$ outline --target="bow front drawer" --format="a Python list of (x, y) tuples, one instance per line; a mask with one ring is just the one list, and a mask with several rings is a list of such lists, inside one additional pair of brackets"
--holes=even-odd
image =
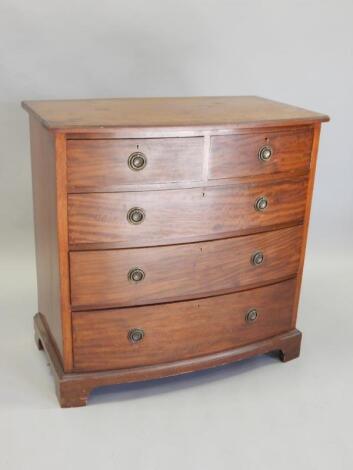
[(290, 277), (297, 272), (302, 238), (302, 225), (271, 232), (229, 239), (182, 245), (118, 250), (70, 252), (71, 303), (74, 309), (114, 307), (166, 302), (208, 296), (266, 284)]
[(189, 181), (198, 181), (202, 179), (203, 156), (203, 137), (198, 137), (185, 138), (134, 139), (80, 140), (69, 140), (67, 144), (68, 186), (69, 191), (109, 191), (120, 185), (132, 185), (156, 183), (163, 183)]
[(303, 177), (284, 181), (256, 184), (247, 184), (178, 190), (111, 193), (72, 194), (68, 196), (69, 240), (71, 248), (90, 248), (92, 244), (103, 244), (98, 248), (113, 248), (161, 245), (220, 238), (266, 230), (277, 227), (302, 223), (304, 215), (308, 179)]
[(53, 367), (57, 393), (62, 406), (84, 406), (91, 390), (98, 386), (153, 379), (195, 371), (275, 351), (284, 362), (299, 356), (301, 333), (295, 329), (321, 123), (328, 120), (327, 116), (257, 97), (197, 97), (96, 100), (74, 100), (25, 102), (24, 106), (30, 113), (30, 123), (38, 289), (38, 313), (35, 317), (35, 336), (38, 347), (45, 350)]
[(209, 179), (216, 179), (247, 176), (251, 176), (281, 172), (305, 171), (309, 170), (313, 138), (313, 129), (309, 127), (299, 129), (292, 129), (288, 131), (265, 131), (253, 133), (211, 137), (211, 150), (209, 166)]
[(296, 282), (292, 279), (281, 283), (248, 291), (194, 301), (115, 310), (75, 312), (73, 318), (74, 367), (78, 370), (104, 370), (170, 362), (215, 353), (237, 347), (278, 334), (290, 329)]

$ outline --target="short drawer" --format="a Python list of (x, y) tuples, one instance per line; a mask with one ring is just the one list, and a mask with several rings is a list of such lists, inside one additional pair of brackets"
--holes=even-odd
[(312, 145), (313, 141), (313, 131), (310, 127), (287, 131), (265, 132), (259, 132), (247, 134), (242, 134), (211, 137), (211, 149), (209, 165), (209, 179), (216, 179), (249, 176), (281, 172), (305, 171), (309, 170)]
[(293, 279), (270, 286), (237, 293), (198, 300), (153, 306), (97, 311), (74, 312), (73, 319), (74, 366), (76, 370), (100, 370), (132, 367), (171, 362), (224, 351), (277, 335), (290, 329), (295, 287), (296, 281)]
[(200, 137), (190, 138), (133, 139), (81, 140), (69, 140), (67, 144), (68, 166), (68, 191), (78, 191), (112, 190), (119, 185), (134, 185), (154, 183), (165, 183), (187, 181), (198, 181), (202, 179), (203, 154), (203, 139)]
[(287, 278), (297, 273), (302, 239), (302, 225), (254, 235), (228, 239), (182, 245), (119, 250), (89, 251), (70, 252), (71, 301), (73, 309), (102, 308), (150, 304), (202, 297), (230, 292), (246, 288), (255, 287)]
[(72, 249), (85, 248), (91, 244), (103, 244), (102, 247), (113, 248), (160, 245), (229, 237), (303, 222), (307, 188), (307, 178), (302, 177), (284, 181), (253, 184), (243, 184), (179, 190), (109, 193), (71, 194), (68, 198), (69, 242)]

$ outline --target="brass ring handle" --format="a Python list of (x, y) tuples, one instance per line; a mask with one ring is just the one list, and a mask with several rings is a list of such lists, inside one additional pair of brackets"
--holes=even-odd
[(254, 206), (257, 211), (261, 212), (265, 210), (268, 206), (268, 200), (266, 197), (262, 196), (256, 200), (256, 201)]
[(136, 207), (134, 207), (130, 209), (127, 214), (127, 219), (129, 223), (136, 225), (140, 224), (144, 221), (145, 217), (145, 213), (143, 209)]
[(145, 272), (140, 268), (132, 268), (128, 273), (128, 280), (135, 283), (141, 282), (145, 277)]
[(269, 146), (264, 146), (262, 147), (261, 147), (258, 153), (258, 157), (261, 161), (265, 162), (270, 160), (272, 156), (273, 152), (273, 149)]
[(134, 152), (129, 156), (128, 161), (128, 165), (130, 169), (134, 171), (138, 171), (142, 170), (146, 167), (147, 163), (147, 157), (141, 152)]
[(251, 261), (253, 265), (257, 266), (262, 264), (264, 260), (264, 256), (263, 252), (259, 251), (255, 253), (254, 253), (251, 258)]
[(251, 309), (246, 313), (245, 318), (246, 322), (251, 323), (255, 322), (256, 321), (258, 317), (258, 313), (256, 309)]
[(144, 330), (139, 328), (133, 328), (128, 331), (128, 338), (130, 342), (135, 343), (142, 341), (144, 337)]

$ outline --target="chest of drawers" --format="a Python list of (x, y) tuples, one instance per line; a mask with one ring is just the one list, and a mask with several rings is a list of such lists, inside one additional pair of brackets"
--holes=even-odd
[(328, 120), (327, 116), (256, 97), (202, 97), (23, 102), (23, 107), (30, 113), (30, 126), (39, 312), (35, 316), (35, 334), (37, 345), (46, 351), (54, 374), (59, 401), (63, 407), (85, 405), (91, 390), (99, 386), (157, 378), (190, 372), (277, 350), (283, 362), (299, 356), (301, 333), (295, 328), (321, 123)]

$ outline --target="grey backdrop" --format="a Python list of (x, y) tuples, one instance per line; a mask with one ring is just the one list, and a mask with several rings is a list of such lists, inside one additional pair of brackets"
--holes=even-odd
[(353, 228), (353, 187), (351, 180), (353, 169), (353, 146), (351, 142), (353, 98), (353, 3), (349, 0), (242, 0), (121, 1), (117, 0), (81, 1), (2, 0), (0, 4), (0, 137), (2, 145), (1, 162), (1, 219), (6, 233), (20, 232), (19, 238), (26, 240), (32, 236), (32, 216), (27, 118), (19, 106), (22, 99), (72, 98), (129, 96), (172, 96), (257, 94), (329, 114), (333, 122), (323, 127), (311, 229), (311, 243), (318, 243), (328, 250), (334, 248), (334, 242), (348, 241)]
[[(0, 388), (0, 438), (2, 469), (45, 468), (47, 456), (52, 457), (52, 468), (75, 468), (69, 457), (91, 468), (103, 461), (108, 469), (124, 461), (126, 469), (131, 455), (136, 469), (182, 468), (226, 468), (231, 462), (241, 469), (294, 468), (352, 468), (351, 428), (347, 418), (352, 417), (352, 289), (353, 177), (352, 111), (353, 107), (353, 2), (349, 0), (102, 0), (98, 2), (89, 0), (0, 0), (0, 131), (1, 153), (0, 189), (1, 251), (1, 364), (4, 381)], [(33, 349), (31, 318), (36, 306), (29, 142), (27, 115), (19, 106), (22, 99), (79, 98), (134, 96), (234, 95), (255, 94), (329, 114), (332, 121), (323, 126), (299, 322), (306, 335), (302, 358), (283, 367), (265, 358), (189, 378), (177, 379), (144, 387), (136, 386), (95, 395), (90, 409), (62, 411), (57, 408), (44, 357)], [(39, 429), (47, 429), (44, 440), (48, 455), (29, 443), (44, 439)]]

